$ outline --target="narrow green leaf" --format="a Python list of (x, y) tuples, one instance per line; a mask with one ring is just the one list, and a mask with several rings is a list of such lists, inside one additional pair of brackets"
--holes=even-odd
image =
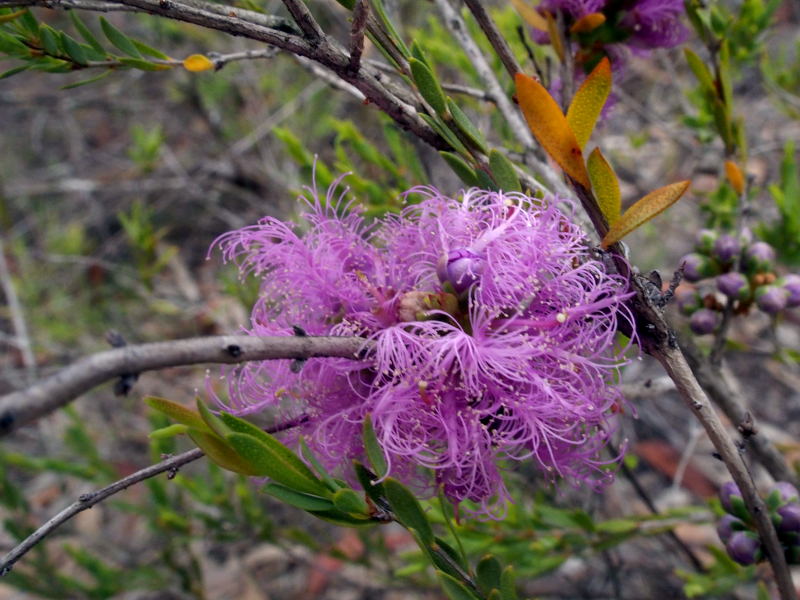
[(13, 35), (0, 31), (0, 52), (14, 56), (25, 57), (29, 57), (31, 53), (29, 48)]
[(365, 450), (373, 469), (379, 477), (385, 476), (388, 471), (388, 467), (384, 452), (377, 438), (371, 419), (371, 415), (367, 414), (364, 419), (362, 430), (362, 437)]
[(151, 439), (167, 439), (178, 435), (185, 434), (189, 431), (189, 427), (185, 424), (177, 423), (153, 431), (147, 436)]
[(219, 416), (218, 417), (211, 412), (206, 404), (198, 396), (196, 399), (196, 405), (198, 413), (208, 428), (221, 438), (223, 438), (232, 431)]
[(39, 36), (42, 48), (48, 55), (57, 56), (61, 55), (61, 50), (58, 43), (58, 38), (56, 33), (52, 28), (47, 25), (41, 25)]
[(431, 66), (429, 61), (424, 51), (416, 40), (413, 40), (411, 46), (410, 50), (412, 57), (419, 61), (423, 63), (430, 68)]
[(501, 592), (497, 589), (492, 589), (489, 593), (487, 597), (487, 600), (503, 600)]
[(385, 505), (385, 493), (381, 483), (373, 484), (372, 482), (376, 480), (377, 476), (364, 467), (361, 463), (354, 461), (354, 467), (358, 480), (368, 497), (378, 506)]
[(227, 435), (225, 439), (234, 448), (241, 458), (262, 476), (268, 476), (276, 482), (298, 491), (323, 497), (330, 497), (331, 493), (321, 481), (317, 479), (304, 463), (295, 455), (273, 437), (272, 444), (268, 445), (262, 440), (247, 434), (234, 432)]
[(441, 151), (440, 154), (460, 179), (469, 187), (478, 187), (478, 180), (475, 172), (461, 157), (454, 153), (450, 152)]
[(110, 42), (121, 51), (131, 57), (141, 59), (142, 56), (133, 43), (131, 39), (115, 27), (103, 17), (101, 16), (99, 20), (103, 31)]
[(84, 40), (97, 52), (102, 55), (107, 55), (106, 51), (85, 23), (80, 18), (76, 10), (69, 10), (68, 13), (71, 20), (74, 26)]
[(358, 493), (351, 489), (343, 488), (335, 492), (333, 496), (333, 503), (336, 508), (345, 513), (359, 515), (368, 516), (369, 512), (369, 508), (366, 502)]
[(106, 77), (112, 73), (112, 69), (108, 69), (99, 75), (93, 77), (69, 84), (62, 86), (60, 89), (64, 90), (76, 88), (81, 86), (90, 84), (100, 80)]
[(212, 432), (205, 423), (199, 413), (185, 406), (163, 398), (152, 396), (144, 398), (145, 403), (152, 408), (164, 414), (170, 418), (178, 422), (186, 425), (194, 429), (210, 433)]
[(500, 589), (501, 585), (501, 579), (502, 567), (497, 558), (489, 553), (481, 558), (476, 567), (476, 577), (478, 585), (482, 592), (487, 594), (493, 589)]
[(66, 54), (76, 63), (82, 66), (86, 66), (88, 63), (88, 59), (85, 50), (79, 43), (64, 32), (60, 32), (60, 40)]
[(492, 175), (500, 190), (507, 192), (514, 191), (520, 191), (520, 183), (512, 162), (501, 152), (493, 148), (489, 154), (489, 163)]
[(30, 65), (20, 65), (22, 66), (15, 67), (4, 72), (0, 73), (0, 80), (8, 78), (27, 70), (30, 68)]
[(26, 10), (24, 14), (19, 17), (19, 23), (35, 38), (39, 36), (39, 24), (36, 18), (30, 10)]
[(516, 591), (515, 576), (513, 566), (508, 566), (501, 572), (501, 584), (500, 589), (502, 600), (518, 600), (518, 596)]
[(637, 522), (626, 519), (610, 519), (596, 524), (596, 531), (602, 533), (617, 534), (630, 533), (636, 531), (640, 525)]
[(316, 457), (308, 446), (303, 436), (301, 436), (299, 442), (301, 456), (309, 463), (310, 463), (316, 473), (329, 489), (334, 492), (341, 488), (334, 480), (329, 473)]
[(256, 476), (261, 474), (257, 470), (239, 456), (238, 452), (215, 434), (190, 428), (188, 434), (198, 447), (203, 450), (209, 459), (224, 469), (249, 476)]
[(483, 190), (499, 191), (499, 187), (491, 177), (488, 173), (481, 168), (476, 168), (475, 173), (477, 180), (477, 187)]
[(142, 42), (132, 38), (130, 40), (139, 52), (144, 56), (149, 56), (157, 59), (164, 60), (169, 60), (168, 56), (162, 52)]
[(469, 568), (463, 556), (452, 546), (445, 540), (437, 536), (435, 538), (435, 543), (433, 548), (441, 557), (443, 561), (446, 559), (448, 563), (460, 567), (463, 572), (467, 572)]
[(590, 154), (587, 160), (587, 168), (593, 191), (598, 204), (609, 225), (613, 225), (619, 218), (621, 213), (621, 195), (618, 178), (610, 165), (602, 154), (599, 148), (595, 148)]
[(331, 510), (327, 511), (307, 511), (312, 515), (323, 520), (340, 526), (357, 527), (374, 525), (378, 522), (371, 519), (364, 519), (355, 517), (337, 510)]
[(604, 249), (620, 240), (629, 233), (665, 210), (680, 198), (689, 187), (690, 181), (686, 180), (668, 185), (649, 193), (630, 207), (611, 227), (601, 242), (601, 247)]
[(425, 545), (431, 545), (434, 541), (434, 535), (430, 524), (418, 500), (409, 490), (393, 478), (386, 478), (383, 482), (383, 486), (386, 497), (394, 513), (402, 524), (417, 531), (421, 539)]
[(168, 70), (172, 68), (170, 65), (165, 65), (153, 63), (143, 59), (124, 57), (117, 58), (120, 63), (126, 66), (145, 71), (159, 71)]
[(277, 483), (269, 483), (262, 488), (263, 491), (290, 505), (304, 510), (315, 511), (325, 511), (334, 509), (334, 505), (329, 499), (314, 495), (303, 493)]
[(566, 115), (566, 119), (578, 142), (579, 147), (583, 150), (586, 146), (611, 90), (612, 82), (612, 73), (609, 59), (605, 56), (585, 79), (575, 94), (571, 102)]
[(688, 47), (684, 47), (684, 53), (687, 63), (704, 90), (713, 93), (714, 89), (713, 78), (707, 66), (697, 54)]
[(447, 115), (447, 102), (443, 91), (438, 81), (429, 67), (421, 61), (415, 58), (410, 58), (409, 63), (413, 79), (416, 86), (422, 96), (439, 115)]
[(437, 133), (444, 138), (456, 153), (464, 155), (469, 154), (463, 143), (459, 140), (451, 130), (440, 122), (437, 117), (431, 116), (420, 112), (419, 117), (424, 121)]
[(450, 600), (480, 600), (470, 589), (450, 574), (437, 570), (436, 574), (445, 593)]
[(25, 13), (27, 9), (23, 9), (18, 11), (4, 14), (0, 14), (0, 24), (6, 23), (11, 21), (21, 16)]
[(486, 144), (484, 137), (467, 116), (449, 96), (447, 99), (447, 107), (452, 117), (452, 121), (467, 139), (473, 147), (484, 153), (487, 153)]

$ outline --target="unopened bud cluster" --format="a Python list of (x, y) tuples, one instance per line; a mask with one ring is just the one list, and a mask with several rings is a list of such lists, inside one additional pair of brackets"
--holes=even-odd
[[(739, 564), (748, 565), (761, 561), (765, 558), (763, 547), (737, 485), (733, 482), (726, 482), (720, 490), (720, 499), (723, 508), (726, 512), (717, 523), (717, 532), (730, 557)], [(790, 564), (800, 564), (800, 496), (797, 489), (789, 482), (776, 482), (765, 501), (771, 519), (783, 548), (786, 559)]]
[[(775, 251), (770, 245), (762, 241), (742, 240), (730, 234), (720, 234), (711, 230), (701, 230), (694, 251), (681, 259), (686, 280), (693, 283), (704, 282), (699, 286), (683, 286), (676, 294), (679, 310), (690, 317), (690, 328), (698, 335), (713, 333), (720, 324), (722, 312), (725, 308), (727, 301), (732, 302), (734, 314), (747, 314), (753, 306), (770, 315), (774, 315), (785, 309), (800, 306), (800, 275), (792, 274), (779, 278), (774, 271)], [(742, 238), (750, 238), (749, 233)]]

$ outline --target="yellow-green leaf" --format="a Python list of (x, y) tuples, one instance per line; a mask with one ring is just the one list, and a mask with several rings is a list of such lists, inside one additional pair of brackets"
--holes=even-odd
[(605, 15), (601, 13), (596, 12), (585, 15), (577, 20), (570, 28), (570, 33), (587, 33), (592, 31), (604, 23), (605, 23), (606, 19)]
[(209, 433), (212, 431), (206, 424), (198, 412), (181, 404), (163, 398), (152, 396), (144, 398), (145, 403), (154, 409), (164, 414), (174, 420), (191, 428)]
[(686, 180), (662, 187), (649, 193), (634, 204), (615, 222), (601, 242), (601, 247), (604, 249), (620, 240), (629, 233), (665, 210), (682, 196), (690, 185), (690, 181)]
[(511, 0), (511, 3), (517, 11), (528, 24), (541, 31), (548, 31), (547, 21), (538, 11), (523, 0)]
[(599, 148), (595, 148), (590, 154), (587, 161), (587, 168), (593, 191), (598, 204), (609, 225), (613, 225), (620, 218), (621, 208), (621, 196), (618, 178), (610, 165), (602, 154)]
[(564, 45), (560, 33), (558, 25), (554, 16), (550, 12), (546, 12), (546, 19), (547, 29), (551, 44), (561, 63), (565, 63), (565, 54)]
[(537, 80), (518, 72), (515, 78), (519, 104), (532, 133), (547, 152), (566, 173), (585, 188), (590, 189), (590, 184), (580, 147), (575, 135), (558, 105), (546, 89)]
[(24, 9), (14, 12), (0, 15), (0, 24), (8, 22), (17, 18), (18, 17), (23, 15), (28, 9)]
[(262, 474), (246, 461), (241, 458), (237, 452), (225, 441), (214, 434), (189, 428), (188, 434), (198, 447), (203, 450), (209, 459), (224, 469), (249, 476), (255, 476)]
[(575, 94), (569, 107), (566, 116), (567, 121), (574, 133), (581, 149), (586, 146), (610, 92), (612, 83), (612, 73), (609, 59), (605, 56), (586, 78)]
[(744, 191), (745, 187), (745, 180), (741, 170), (735, 162), (726, 159), (725, 164), (725, 170), (728, 179), (737, 194), (741, 195)]
[(183, 65), (185, 69), (191, 72), (200, 72), (214, 69), (214, 63), (207, 57), (201, 54), (193, 54), (183, 60)]

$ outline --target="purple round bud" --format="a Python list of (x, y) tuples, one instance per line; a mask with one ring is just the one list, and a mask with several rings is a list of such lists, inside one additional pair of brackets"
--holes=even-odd
[(691, 282), (695, 282), (714, 275), (715, 271), (714, 267), (708, 258), (698, 253), (691, 253), (684, 256), (680, 262), (683, 266), (685, 279)]
[(728, 514), (721, 517), (717, 524), (716, 530), (720, 539), (724, 545), (730, 538), (735, 531), (743, 530), (746, 528), (743, 522), (735, 516)]
[(800, 306), (800, 275), (790, 274), (783, 278), (783, 288), (789, 292), (789, 296), (787, 300), (787, 307), (795, 307)]
[(703, 335), (712, 333), (716, 328), (718, 324), (719, 316), (717, 312), (705, 308), (701, 308), (692, 314), (690, 321), (690, 328), (696, 335)]
[(450, 283), (458, 295), (465, 291), (478, 280), (484, 268), (484, 261), (481, 256), (466, 248), (460, 248), (449, 251), (448, 255), (441, 258), (437, 267), (437, 275), (442, 283)]
[(716, 231), (708, 229), (701, 229), (697, 235), (695, 247), (697, 252), (708, 255), (713, 250), (715, 242), (716, 242), (719, 236)]
[(776, 512), (780, 517), (780, 522), (777, 526), (778, 531), (784, 533), (800, 533), (800, 504), (794, 503), (790, 503), (778, 508)]
[(759, 288), (756, 292), (756, 302), (759, 308), (766, 313), (773, 315), (786, 308), (790, 292), (784, 288), (774, 285), (767, 285)]
[(734, 561), (742, 565), (749, 565), (758, 561), (761, 557), (760, 542), (756, 534), (748, 531), (735, 531), (731, 536), (725, 545), (728, 553)]
[(741, 300), (745, 299), (749, 291), (749, 285), (747, 279), (739, 272), (734, 271), (718, 276), (716, 280), (717, 288), (728, 297)]
[(678, 308), (681, 313), (687, 315), (691, 315), (693, 312), (702, 307), (702, 301), (700, 296), (696, 289), (692, 286), (681, 286), (676, 289), (675, 296)]
[(751, 272), (766, 272), (771, 270), (775, 256), (775, 251), (770, 245), (762, 241), (754, 243), (747, 248), (744, 255), (744, 264)]
[(724, 234), (719, 237), (714, 244), (713, 249), (713, 254), (721, 263), (726, 264), (731, 263), (741, 251), (741, 246), (739, 242), (735, 237), (728, 234)]
[(774, 483), (773, 490), (777, 490), (783, 502), (797, 501), (800, 497), (797, 488), (791, 483), (783, 481)]
[(730, 513), (733, 511), (732, 498), (734, 497), (743, 498), (737, 484), (732, 481), (728, 481), (721, 486), (719, 493), (720, 500), (723, 507), (726, 511)]

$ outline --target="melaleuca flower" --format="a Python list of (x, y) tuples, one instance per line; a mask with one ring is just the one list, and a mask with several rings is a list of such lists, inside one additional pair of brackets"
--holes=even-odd
[[(291, 361), (249, 362), (227, 373), (228, 395), (225, 407), (241, 415), (270, 409), (309, 416), (295, 435), (302, 435), (328, 467), (343, 466), (364, 456), (360, 433), (365, 415), (370, 414), (392, 475), (431, 490), (439, 484), (453, 501), (474, 500), (487, 515), (507, 500), (500, 467), (510, 461), (533, 460), (551, 480), (558, 476), (598, 487), (613, 478), (609, 464), (619, 459), (602, 457), (624, 399), (612, 383), (623, 361), (615, 337), (619, 318), (629, 321), (627, 284), (592, 256), (583, 232), (551, 201), (534, 200), (521, 194), (468, 190), (458, 199), (447, 198), (431, 187), (409, 191), (422, 200), (369, 226), (359, 207), (330, 191), (323, 200), (312, 189), (300, 227), (268, 217), (253, 226), (226, 234), (216, 241), (226, 259), (238, 262), (242, 273), (261, 277), (261, 293), (246, 331), (253, 335), (291, 335), (295, 325), (311, 335), (361, 336), (372, 343), (363, 359), (310, 358), (298, 373)], [(434, 470), (434, 482), (424, 479), (420, 466)]]

